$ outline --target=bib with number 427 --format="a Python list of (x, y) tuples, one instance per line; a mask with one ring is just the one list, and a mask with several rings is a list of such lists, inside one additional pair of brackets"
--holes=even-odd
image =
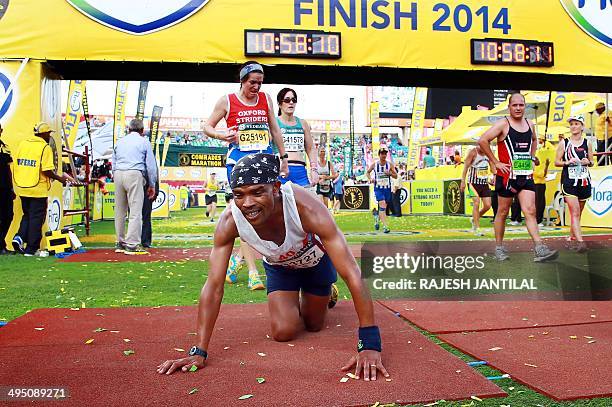
[(240, 151), (257, 151), (266, 150), (270, 144), (270, 135), (268, 123), (247, 123), (238, 125), (237, 138)]
[(533, 174), (533, 164), (531, 154), (527, 152), (526, 153), (520, 152), (515, 152), (512, 158), (512, 171), (514, 175), (518, 175), (525, 176)]

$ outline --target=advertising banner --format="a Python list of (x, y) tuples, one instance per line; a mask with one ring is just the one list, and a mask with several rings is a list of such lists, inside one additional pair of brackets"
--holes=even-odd
[(138, 101), (136, 114), (136, 118), (142, 120), (144, 120), (144, 112), (145, 108), (147, 91), (148, 87), (148, 81), (141, 81), (140, 83), (138, 97)]
[(465, 215), (465, 206), (464, 197), (460, 190), (460, 186), (461, 180), (444, 180), (444, 196), (443, 203), (444, 201), (443, 213), (451, 215)]
[(226, 154), (209, 154), (179, 153), (179, 164), (181, 167), (186, 166), (217, 167), (225, 167), (226, 163)]
[(125, 111), (127, 95), (128, 83), (130, 82), (124, 81), (117, 81), (115, 100), (114, 116), (113, 139), (113, 145), (116, 145), (117, 140), (125, 135)]
[(412, 169), (418, 165), (418, 156), (419, 148), (418, 148), (420, 141), (423, 136), (423, 132), (428, 88), (418, 88), (416, 90), (414, 100), (414, 104), (408, 149), (407, 168)]
[(109, 194), (104, 195), (103, 198), (102, 214), (104, 220), (114, 220), (115, 214), (115, 183), (107, 183), (105, 187)]
[(152, 112), (150, 123), (150, 139), (154, 152), (158, 151), (157, 150), (157, 141), (159, 133), (159, 126), (163, 109), (163, 107), (159, 106), (154, 106)]
[(206, 170), (201, 167), (166, 167), (160, 171), (160, 179), (163, 181), (200, 181), (203, 183), (206, 179)]
[[(137, 0), (125, 1), (89, 0), (12, 0), (0, 27), (0, 48), (4, 57), (61, 60), (217, 63), (238, 63), (244, 61), (246, 49), (266, 51), (266, 64), (295, 64), (295, 57), (309, 51), (287, 46), (280, 50), (265, 48), (264, 35), (257, 32), (263, 27), (285, 30), (339, 32), (341, 37), (331, 37), (320, 50), (329, 54), (332, 58), (303, 59), (305, 65), (385, 67), (506, 72), (537, 72), (545, 74), (598, 75), (609, 76), (612, 41), (611, 9), (608, 1), (561, 0), (485, 2), (474, 0), (429, 2), (423, 0), (390, 2), (321, 0), (317, 1), (266, 1), (236, 0), (230, 3), (216, 0), (166, 1)], [(508, 45), (499, 51), (495, 41), (482, 41), (473, 46), (472, 40), (503, 38)], [(534, 23), (534, 16), (546, 17), (547, 24)], [(245, 29), (255, 30), (255, 35), (245, 36)], [(65, 27), (79, 27), (77, 35)], [(539, 43), (527, 52), (526, 47), (535, 41)], [(576, 46), (580, 47), (580, 57), (576, 59)], [(40, 21), (52, 21), (56, 24), (40, 24)], [(228, 15), (232, 17), (233, 24), (227, 24)], [(473, 51), (478, 58), (472, 63)]]
[(370, 103), (370, 120), (371, 126), (372, 148), (372, 156), (375, 160), (378, 156), (378, 151), (380, 147), (379, 119), (379, 103), (375, 101)]
[[(586, 204), (582, 215), (581, 226), (612, 228), (612, 174), (609, 167), (596, 167), (589, 169), (591, 175), (592, 189), (592, 195)], [(566, 214), (567, 221), (569, 219)]]
[(68, 148), (72, 149), (75, 141), (77, 137), (78, 129), (81, 117), (82, 103), (84, 96), (84, 92), (86, 81), (78, 80), (70, 80), (66, 110), (64, 132), (68, 141)]
[(573, 101), (573, 96), (571, 92), (558, 92), (554, 91), (550, 93), (549, 108), (547, 118), (547, 129), (555, 127), (566, 127), (568, 118), (569, 118)]
[(370, 185), (361, 185), (359, 186), (346, 186), (344, 194), (342, 199), (340, 209), (360, 210), (370, 210)]
[(180, 203), (180, 188), (176, 188), (170, 185), (169, 190), (169, 211), (172, 212), (180, 211), (181, 210)]
[(156, 200), (153, 203), (151, 216), (154, 218), (167, 218), (170, 216), (170, 212), (169, 185), (164, 183), (160, 183), (159, 188), (159, 193)]
[(411, 186), (411, 192), (410, 197), (413, 214), (439, 214), (443, 213), (444, 205), (444, 181), (412, 181)]

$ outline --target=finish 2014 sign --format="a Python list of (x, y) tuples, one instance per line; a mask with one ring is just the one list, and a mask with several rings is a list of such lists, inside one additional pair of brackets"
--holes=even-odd
[(76, 9), (90, 18), (113, 29), (136, 35), (142, 35), (165, 29), (188, 18), (200, 10), (210, 0), (165, 0), (161, 1), (139, 0), (66, 0)]

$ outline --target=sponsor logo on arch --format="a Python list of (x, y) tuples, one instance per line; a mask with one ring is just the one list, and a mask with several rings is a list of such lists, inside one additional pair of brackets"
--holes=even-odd
[(168, 28), (185, 20), (197, 12), (207, 4), (209, 0), (167, 0), (161, 1), (139, 0), (65, 0), (83, 14), (99, 23), (116, 30), (135, 35), (145, 35)]
[(612, 14), (612, 2), (609, 0), (560, 0), (562, 5), (573, 20), (580, 28), (593, 38), (607, 46), (612, 47)]

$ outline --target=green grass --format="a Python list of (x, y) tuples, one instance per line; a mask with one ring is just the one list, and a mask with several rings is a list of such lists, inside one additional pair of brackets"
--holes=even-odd
[[(64, 263), (52, 258), (26, 258), (19, 256), (3, 256), (0, 260), (0, 320), (9, 321), (34, 308), (157, 306), (195, 305), (208, 272), (208, 262), (204, 260), (177, 261), (113, 263)], [(420, 231), (418, 235), (385, 235), (372, 233), (372, 217), (365, 213), (346, 213), (335, 217), (341, 229), (348, 234), (347, 239), (351, 244), (384, 240), (397, 242), (444, 239), (444, 231), (451, 233), (457, 229), (469, 229), (469, 220), (465, 217), (431, 216), (406, 216), (400, 219), (390, 218), (390, 225), (393, 231)], [(174, 214), (171, 220), (154, 220), (154, 245), (160, 247), (193, 247), (210, 246), (214, 226), (205, 217), (203, 209), (192, 209)], [(612, 405), (612, 398), (602, 398), (564, 403), (558, 403), (510, 379), (494, 382), (510, 395), (505, 398), (485, 399), (481, 402), (470, 400), (455, 402), (438, 402), (438, 406), (470, 406), (497, 407), (508, 404), (513, 407), (550, 406), (607, 407)], [(564, 263), (577, 263), (572, 271), (542, 269), (534, 272), (530, 254), (518, 254), (515, 264), (506, 266), (517, 278), (541, 274), (540, 283), (544, 289), (554, 289), (559, 276), (573, 276), (580, 271), (580, 260), (566, 254)], [(234, 285), (226, 285), (224, 303), (262, 302), (266, 300), (265, 291), (250, 292), (246, 286), (247, 273), (242, 272)], [(107, 241), (88, 241), (86, 247), (111, 246), (114, 233), (113, 222), (93, 222), (92, 233), (95, 237), (105, 236)], [(466, 361), (472, 361), (471, 357), (442, 342), (434, 335), (419, 329), (429, 339), (449, 352)], [(501, 374), (490, 367), (477, 367), (485, 377)], [(339, 280), (340, 298), (347, 299), (348, 288)], [(454, 233), (452, 240), (469, 239), (471, 235), (459, 236)], [(554, 231), (546, 235), (564, 235), (567, 231)], [(527, 236), (525, 234), (512, 234), (511, 238)], [(600, 258), (609, 258), (609, 249)], [(263, 270), (259, 261), (259, 270)]]

